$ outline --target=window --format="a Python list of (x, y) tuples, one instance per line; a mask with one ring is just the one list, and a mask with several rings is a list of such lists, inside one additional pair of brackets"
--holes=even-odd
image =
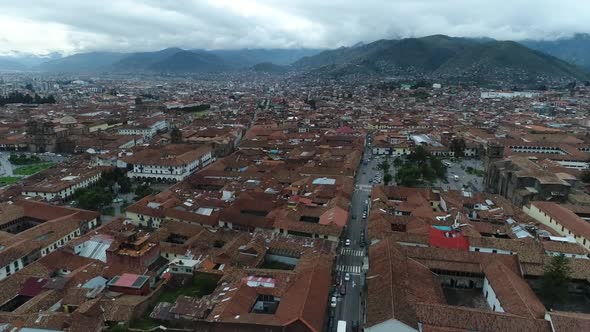
[(475, 251), (478, 252), (480, 251), (480, 248), (475, 248)]
[(495, 250), (492, 250), (492, 253), (497, 253), (497, 250), (493, 249)]

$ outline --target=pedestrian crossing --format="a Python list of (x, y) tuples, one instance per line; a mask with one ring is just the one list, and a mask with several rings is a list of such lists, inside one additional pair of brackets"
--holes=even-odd
[(343, 248), (340, 250), (340, 254), (342, 255), (351, 256), (357, 256), (361, 257), (365, 255), (363, 250), (356, 250), (347, 248)]
[(336, 270), (341, 272), (356, 273), (361, 273), (361, 271), (362, 267), (360, 266), (339, 265), (338, 264)]

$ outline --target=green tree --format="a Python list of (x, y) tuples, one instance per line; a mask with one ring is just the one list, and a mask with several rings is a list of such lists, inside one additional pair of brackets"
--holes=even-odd
[(138, 199), (140, 199), (152, 194), (154, 192), (150, 185), (148, 184), (142, 184), (138, 186), (137, 186), (134, 192)]
[(394, 159), (393, 162), (394, 167), (401, 167), (403, 164), (403, 159), (400, 157), (398, 157)]
[(393, 177), (390, 173), (386, 173), (384, 176), (383, 180), (385, 185), (387, 186), (393, 179)]
[(131, 178), (130, 180), (127, 176), (123, 176), (125, 177), (120, 178), (117, 182), (120, 188), (119, 187), (119, 192), (124, 194), (127, 193), (131, 192), (132, 188)]
[(564, 255), (553, 256), (550, 264), (546, 268), (542, 279), (541, 292), (545, 301), (549, 304), (550, 308), (556, 304), (562, 303), (568, 298), (568, 283), (571, 273), (571, 268), (567, 260)]
[(77, 207), (84, 209), (97, 211), (101, 209), (110, 204), (113, 198), (113, 194), (112, 193), (97, 186), (92, 187), (83, 189), (76, 191), (75, 195), (77, 202)]
[(422, 177), (421, 170), (416, 164), (406, 163), (403, 167), (398, 170), (395, 177), (397, 184), (403, 186), (414, 187), (422, 182), (421, 177)]
[(581, 175), (581, 181), (585, 183), (590, 183), (590, 168), (589, 168), (585, 170), (584, 170)]
[(459, 158), (464, 157), (465, 153), (466, 144), (463, 138), (455, 138), (451, 141), (450, 146), (450, 150), (454, 153), (455, 157)]
[(430, 154), (422, 145), (418, 145), (410, 154), (407, 158), (410, 161), (419, 163), (422, 162), (426, 162), (429, 158)]
[(390, 165), (387, 161), (388, 160), (383, 160), (382, 162), (378, 164), (378, 168), (382, 170), (385, 174), (386, 173), (389, 171)]
[(441, 178), (446, 178), (447, 173), (447, 169), (443, 163), (441, 159), (433, 156), (431, 156), (430, 159), (430, 165), (434, 171), (437, 177), (443, 179)]

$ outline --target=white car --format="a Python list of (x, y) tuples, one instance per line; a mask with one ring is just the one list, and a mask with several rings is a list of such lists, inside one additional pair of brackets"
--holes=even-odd
[(337, 299), (334, 295), (331, 299), (331, 307), (335, 308), (337, 305)]
[(345, 282), (346, 281), (350, 281), (350, 273), (346, 273), (344, 277)]
[(345, 246), (350, 246), (351, 244), (351, 240), (350, 239), (346, 239), (345, 244)]

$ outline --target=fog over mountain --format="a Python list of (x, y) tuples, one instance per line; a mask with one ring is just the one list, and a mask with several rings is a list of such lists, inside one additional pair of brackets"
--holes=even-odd
[(466, 37), (489, 37), (501, 40), (548, 40), (590, 32), (590, 2), (575, 0), (554, 1), (550, 0), (460, 0), (450, 1), (428, 0), (334, 0), (330, 1), (300, 0), (287, 1), (271, 0), (159, 1), (153, 0), (124, 0), (108, 2), (93, 0), (80, 1), (68, 0), (52, 1), (33, 0), (29, 1), (3, 1), (0, 13), (0, 56), (17, 51), (25, 53), (44, 54), (55, 52), (69, 54), (98, 51), (121, 52), (155, 51), (174, 46), (185, 49), (300, 48), (327, 49), (384, 39), (393, 39), (441, 34)]

